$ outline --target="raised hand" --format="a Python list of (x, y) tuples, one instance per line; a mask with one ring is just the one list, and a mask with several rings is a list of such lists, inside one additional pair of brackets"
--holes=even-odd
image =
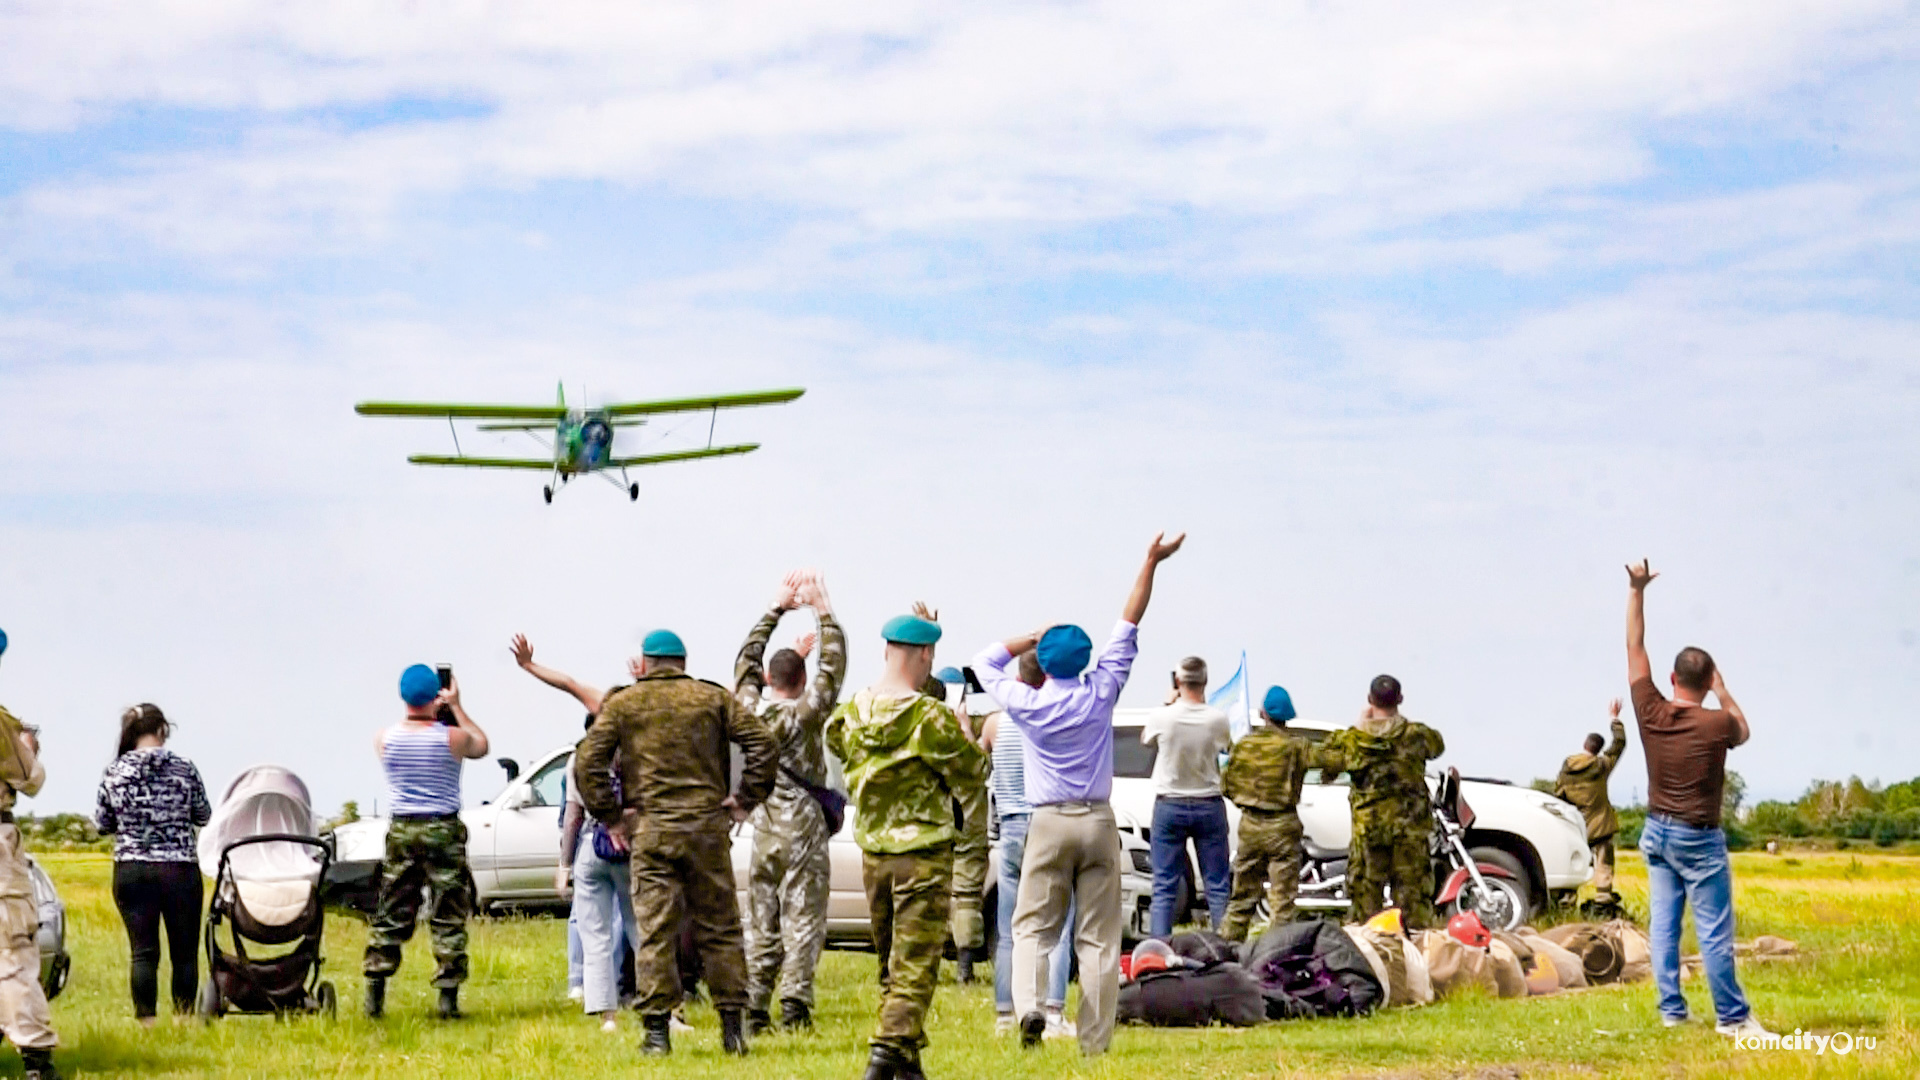
[(1619, 719), (1623, 706), (1622, 699), (1616, 698), (1611, 700), (1609, 707), (1610, 717), (1615, 720)]
[(915, 601), (912, 607), (913, 614), (930, 622), (938, 623), (939, 619), (937, 610), (931, 608), (923, 601)]
[(803, 571), (794, 571), (785, 577), (777, 590), (773, 603), (775, 610), (788, 611), (800, 606), (799, 592), (804, 579)]
[(818, 632), (808, 632), (797, 638), (792, 650), (803, 659), (809, 656), (818, 643)]
[(1157, 535), (1149, 547), (1148, 560), (1156, 564), (1165, 560), (1177, 552), (1183, 544), (1186, 537), (1184, 532), (1179, 535), (1169, 542), (1164, 542), (1164, 532)]
[(1640, 563), (1627, 565), (1626, 569), (1629, 575), (1630, 588), (1636, 591), (1642, 591), (1654, 579), (1658, 577), (1658, 572), (1650, 571), (1650, 560), (1643, 559)]
[(527, 638), (522, 634), (515, 634), (510, 643), (510, 649), (518, 666), (525, 668), (533, 663), (533, 649)]

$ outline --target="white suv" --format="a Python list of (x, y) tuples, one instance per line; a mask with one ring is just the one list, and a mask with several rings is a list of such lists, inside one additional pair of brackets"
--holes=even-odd
[[(494, 800), (460, 814), (468, 829), (468, 856), (476, 887), (476, 905), (481, 911), (493, 906), (558, 907), (565, 905), (554, 887), (554, 870), (558, 860), (566, 772), (573, 748), (569, 746), (551, 751), (510, 782)], [(335, 829), (335, 860), (329, 874), (329, 902), (370, 912), (375, 902), (387, 827), (386, 818), (366, 818)], [(853, 840), (852, 815), (830, 842), (831, 880), (828, 913), (829, 941), (862, 946), (870, 941), (870, 923), (864, 887), (862, 853)], [(1143, 937), (1151, 883), (1145, 836), (1123, 833), (1123, 910), (1128, 914), (1130, 935)], [(731, 853), (740, 904), (745, 912), (748, 871), (754, 835), (750, 825), (735, 826)], [(989, 936), (996, 926), (995, 860), (990, 861), (985, 908)]]
[[(1592, 861), (1584, 820), (1576, 808), (1554, 796), (1499, 780), (1470, 778), (1462, 780), (1462, 795), (1477, 817), (1465, 838), (1477, 861), (1502, 867), (1515, 876), (1528, 910), (1537, 911), (1550, 894), (1572, 891), (1591, 879)], [(1115, 712), (1115, 776), (1112, 803), (1123, 830), (1147, 838), (1155, 799), (1151, 778), (1156, 751), (1138, 738), (1151, 709), (1122, 709)], [(1319, 848), (1345, 852), (1351, 839), (1348, 776), (1322, 777), (1317, 769), (1309, 771), (1298, 808), (1308, 841)], [(1288, 724), (1289, 730), (1316, 742), (1341, 726), (1297, 719)], [(1177, 909), (1204, 908), (1204, 896), (1197, 896), (1190, 864)], [(1227, 809), (1237, 837), (1238, 810), (1229, 802)], [(1429, 785), (1438, 785), (1438, 776), (1429, 776)]]

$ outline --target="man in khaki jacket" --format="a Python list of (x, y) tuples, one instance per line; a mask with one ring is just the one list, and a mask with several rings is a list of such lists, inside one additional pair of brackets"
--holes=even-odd
[[(35, 795), (41, 788), (46, 777), (39, 756), (37, 733), (0, 706), (0, 1032), (20, 1050), (27, 1080), (58, 1080), (51, 1053), (59, 1042), (52, 1029), (49, 1006), (40, 979), (40, 954), (36, 938), (39, 922), (24, 845), (12, 813), (16, 794)], [(0, 656), (4, 655), (8, 638), (0, 630)]]
[(1617, 907), (1618, 899), (1612, 888), (1615, 865), (1615, 838), (1619, 827), (1617, 814), (1611, 802), (1608, 787), (1610, 776), (1626, 748), (1625, 728), (1620, 716), (1623, 705), (1619, 698), (1610, 702), (1612, 741), (1604, 746), (1600, 734), (1591, 733), (1586, 737), (1584, 750), (1566, 758), (1559, 773), (1554, 794), (1578, 808), (1584, 817), (1594, 862), (1595, 907), (1602, 908)]

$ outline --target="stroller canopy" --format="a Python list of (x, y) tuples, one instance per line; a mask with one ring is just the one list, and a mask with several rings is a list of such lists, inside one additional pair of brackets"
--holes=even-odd
[[(198, 858), (201, 869), (220, 886), (219, 869), (223, 851), (234, 842), (269, 834), (316, 835), (308, 788), (294, 773), (282, 767), (266, 765), (245, 769), (230, 785), (198, 839)], [(286, 922), (299, 914), (317, 883), (321, 867), (316, 849), (289, 841), (251, 844), (231, 852), (227, 871), (243, 902), (257, 918), (270, 923)]]

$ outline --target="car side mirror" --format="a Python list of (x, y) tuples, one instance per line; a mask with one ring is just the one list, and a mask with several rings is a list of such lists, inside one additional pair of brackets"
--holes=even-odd
[(512, 782), (519, 776), (521, 769), (516, 759), (505, 757), (497, 759), (497, 764), (505, 771), (507, 782)]

